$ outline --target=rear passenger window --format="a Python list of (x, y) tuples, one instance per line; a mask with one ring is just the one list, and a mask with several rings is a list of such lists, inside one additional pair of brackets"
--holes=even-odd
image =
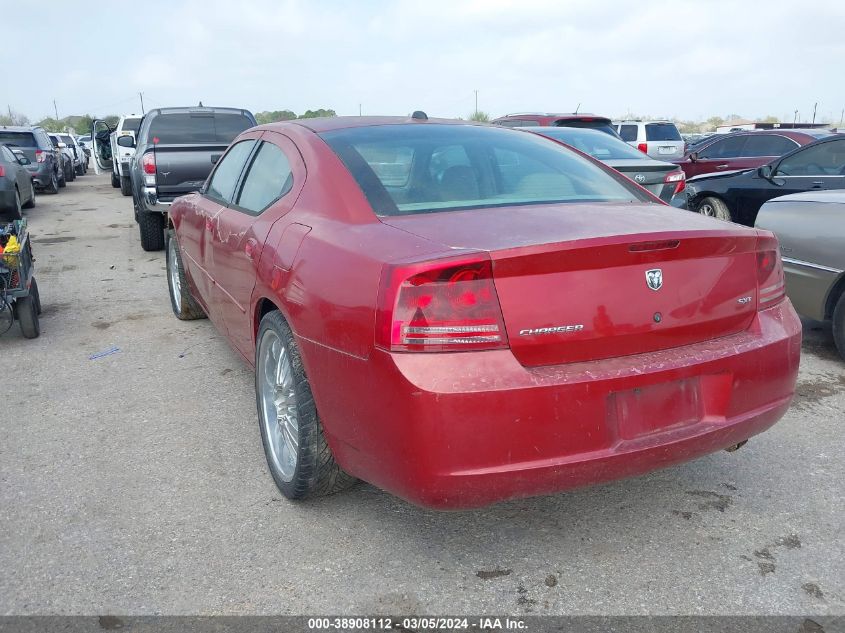
[(781, 156), (797, 148), (798, 144), (788, 138), (778, 135), (761, 135), (759, 136), (749, 136), (743, 149), (743, 156), (754, 157), (777, 156)]
[(729, 138), (715, 142), (700, 152), (700, 157), (710, 159), (718, 159), (735, 158), (743, 155), (743, 147), (746, 141), (747, 136), (743, 135)]
[(633, 142), (637, 140), (637, 125), (621, 125), (619, 133), (623, 140), (627, 142)]
[(208, 197), (213, 198), (225, 204), (229, 204), (232, 199), (237, 182), (243, 170), (246, 161), (255, 144), (256, 140), (248, 139), (235, 144), (226, 154), (217, 166), (212, 175), (205, 193)]
[(260, 213), (276, 200), (292, 189), (293, 179), (290, 163), (282, 150), (269, 142), (263, 142), (254, 157), (245, 177), (237, 202), (238, 206), (253, 213)]

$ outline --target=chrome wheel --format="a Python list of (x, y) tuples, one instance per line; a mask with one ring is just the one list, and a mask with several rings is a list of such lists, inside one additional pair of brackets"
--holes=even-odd
[(264, 428), (271, 463), (282, 480), (288, 482), (293, 479), (298, 461), (299, 433), (297, 401), (295, 392), (293, 370), (288, 351), (278, 334), (270, 329), (264, 332), (259, 346), (257, 371), (261, 422)]
[(181, 297), (181, 281), (177, 262), (178, 252), (178, 246), (175, 237), (171, 237), (169, 241), (168, 254), (168, 274), (171, 290), (171, 294), (174, 304), (174, 309), (178, 312), (180, 307), (178, 303)]

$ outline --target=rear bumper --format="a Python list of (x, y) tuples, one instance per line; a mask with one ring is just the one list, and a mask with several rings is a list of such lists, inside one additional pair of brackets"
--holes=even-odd
[(166, 201), (159, 199), (156, 188), (152, 187), (142, 187), (142, 196), (145, 209), (149, 212), (156, 212), (167, 213), (173, 201)]
[(33, 183), (38, 188), (44, 188), (50, 185), (52, 174), (52, 166), (47, 163), (38, 163), (34, 169), (27, 168)]
[(313, 386), (330, 445), (340, 463), (347, 471), (417, 504), (439, 508), (475, 507), (510, 498), (552, 493), (576, 487), (645, 473), (729, 447), (767, 429), (785, 413), (792, 399), (799, 364), (801, 325), (789, 301), (759, 313), (748, 332), (662, 352), (533, 369), (520, 366), (509, 350), (450, 354), (392, 354), (377, 352), (354, 368), (351, 358), (332, 358), (337, 354), (303, 340), (307, 371), (322, 378)]

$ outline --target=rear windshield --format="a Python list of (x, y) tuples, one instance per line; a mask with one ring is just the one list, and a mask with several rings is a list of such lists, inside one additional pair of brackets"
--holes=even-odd
[(609, 135), (616, 136), (617, 134), (614, 128), (609, 120), (575, 120), (577, 119), (569, 120), (557, 120), (554, 125), (558, 127), (563, 127), (599, 130)]
[(0, 131), (0, 143), (2, 143), (10, 146), (25, 147), (35, 147), (36, 143), (33, 134), (29, 132)]
[(128, 118), (124, 120), (122, 127), (122, 131), (138, 131), (141, 119), (139, 118)]
[(566, 148), (535, 135), (503, 128), (462, 125), (440, 125), (432, 123), (349, 128), (322, 133), (322, 137), (340, 157), (363, 191), (377, 215), (402, 215), (486, 207), (501, 207), (536, 204), (583, 202), (633, 202), (647, 199), (635, 189), (627, 185), (622, 177), (616, 178), (597, 165)]
[(66, 135), (63, 135), (59, 137), (61, 141), (69, 145), (73, 145), (74, 144), (73, 140), (70, 136)]
[(600, 160), (611, 160), (630, 159), (643, 160), (647, 159), (646, 155), (614, 136), (604, 134), (597, 130), (584, 130), (562, 127), (537, 127), (530, 130), (539, 134), (565, 143)]
[(252, 122), (248, 117), (241, 114), (229, 113), (170, 113), (158, 115), (150, 122), (149, 137), (156, 144), (228, 144), (243, 131), (253, 126)]
[(646, 125), (646, 141), (682, 141), (682, 137), (674, 124), (670, 123), (651, 123)]

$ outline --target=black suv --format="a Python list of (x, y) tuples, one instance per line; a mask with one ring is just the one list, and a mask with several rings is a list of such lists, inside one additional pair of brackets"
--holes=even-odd
[(64, 173), (61, 167), (61, 151), (55, 147), (44, 129), (38, 126), (0, 126), (0, 144), (4, 144), (14, 150), (20, 150), (31, 162), (26, 166), (36, 190), (52, 193), (58, 193), (59, 187), (63, 187), (65, 183)]
[(142, 249), (149, 251), (163, 249), (167, 211), (176, 197), (200, 190), (209, 174), (232, 140), (245, 130), (257, 124), (252, 112), (242, 109), (198, 106), (193, 108), (181, 107), (155, 109), (145, 114), (140, 124), (136, 143), (130, 135), (117, 137), (118, 146), (137, 147), (129, 169), (135, 214), (139, 227)]

